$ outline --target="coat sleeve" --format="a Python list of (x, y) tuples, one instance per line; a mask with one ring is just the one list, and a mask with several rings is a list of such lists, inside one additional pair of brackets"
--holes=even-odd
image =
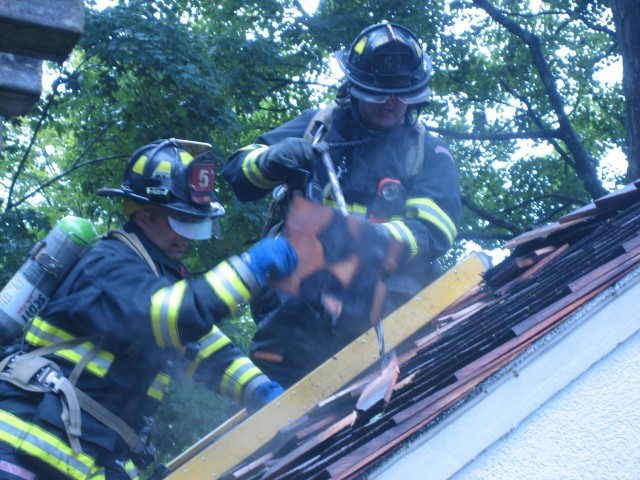
[(102, 347), (116, 356), (125, 351), (145, 351), (151, 359), (157, 354), (174, 352), (184, 354), (190, 362), (189, 372), (197, 380), (205, 382), (208, 387), (242, 402), (249, 401), (254, 390), (269, 379), (214, 325), (238, 308), (238, 304), (248, 301), (252, 291), (257, 285), (251, 273), (237, 256), (222, 262), (201, 276), (174, 281), (166, 277), (156, 277), (144, 260), (126, 246), (115, 240), (105, 240), (89, 251), (49, 304), (42, 316), (59, 325), (68, 325), (76, 336), (96, 336), (100, 338)]
[(392, 236), (406, 244), (409, 248), (411, 258), (430, 261), (436, 259), (453, 246), (457, 233), (456, 225), (459, 219), (461, 208), (459, 174), (454, 158), (449, 148), (442, 142), (425, 132), (424, 159), (421, 171), (411, 180), (405, 205), (405, 214), (403, 218), (382, 224)]
[(311, 109), (304, 112), (298, 117), (259, 137), (251, 144), (237, 150), (227, 159), (221, 173), (223, 177), (230, 185), (238, 199), (242, 201), (251, 201), (260, 199), (272, 191), (281, 182), (275, 182), (266, 178), (258, 168), (257, 160), (269, 147), (286, 138), (295, 137), (301, 138), (317, 110)]

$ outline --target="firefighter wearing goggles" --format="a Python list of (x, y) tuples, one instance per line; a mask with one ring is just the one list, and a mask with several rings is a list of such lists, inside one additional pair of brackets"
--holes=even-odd
[(153, 461), (154, 448), (150, 441), (154, 415), (168, 389), (172, 377), (185, 370), (191, 378), (255, 411), (282, 393), (282, 387), (262, 373), (215, 325), (272, 278), (284, 277), (294, 270), (298, 258), (290, 243), (284, 239), (267, 239), (239, 256), (229, 258), (201, 276), (190, 276), (181, 261), (190, 240), (210, 238), (216, 219), (225, 212), (214, 194), (214, 159), (209, 145), (166, 139), (142, 147), (130, 157), (120, 189), (99, 189), (99, 195), (123, 198), (127, 221), (122, 231), (112, 232), (88, 249), (25, 332), (22, 351), (8, 356), (0, 364), (0, 451), (0, 478), (69, 479), (104, 478), (108, 480), (138, 478), (137, 470)]
[[(461, 209), (458, 171), (452, 153), (446, 144), (426, 131), (417, 119), (420, 110), (432, 98), (429, 83), (432, 73), (431, 61), (412, 32), (401, 25), (383, 22), (364, 29), (355, 39), (350, 48), (336, 53), (336, 58), (345, 75), (345, 81), (339, 86), (336, 101), (324, 109), (304, 111), (300, 116), (257, 138), (254, 143), (236, 151), (226, 161), (222, 173), (241, 201), (255, 201), (272, 192), (277, 200), (272, 211), (287, 213), (287, 203), (295, 191), (320, 193), (322, 203), (335, 207), (340, 205), (334, 195), (329, 172), (324, 169), (313, 143), (319, 131), (333, 162), (348, 213), (373, 223), (381, 236), (394, 238), (406, 245), (407, 260), (387, 282), (388, 292), (384, 312), (388, 314), (421, 290), (439, 275), (438, 258), (452, 246), (457, 233), (456, 226)], [(318, 307), (272, 289), (263, 289), (251, 302), (252, 311), (257, 327), (252, 346), (252, 359), (273, 378), (286, 385), (291, 385), (370, 327), (365, 315), (349, 314), (347, 305), (336, 322)], [(317, 182), (317, 188), (308, 187)]]

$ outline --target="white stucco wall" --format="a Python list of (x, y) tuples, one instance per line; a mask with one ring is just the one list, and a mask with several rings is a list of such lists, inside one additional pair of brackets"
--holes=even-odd
[(636, 333), (575, 380), (565, 389), (554, 396), (540, 409), (527, 418), (508, 434), (493, 445), (451, 478), (457, 480), (640, 480), (640, 333)]

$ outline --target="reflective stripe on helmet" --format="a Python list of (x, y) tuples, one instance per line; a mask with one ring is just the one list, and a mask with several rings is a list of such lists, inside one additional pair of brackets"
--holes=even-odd
[(422, 49), (416, 36), (407, 28), (397, 24), (382, 22), (368, 27), (362, 31), (354, 41), (349, 51), (341, 50), (335, 53), (335, 57), (340, 67), (349, 81), (351, 95), (358, 99), (374, 103), (383, 103), (391, 95), (395, 95), (406, 104), (419, 104), (428, 102), (431, 96), (431, 90), (428, 85), (432, 72), (431, 59)]

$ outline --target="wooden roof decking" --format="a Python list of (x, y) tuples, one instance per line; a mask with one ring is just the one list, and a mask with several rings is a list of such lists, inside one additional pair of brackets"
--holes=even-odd
[(216, 478), (249, 480), (266, 479), (330, 479), (357, 478), (373, 468), (405, 443), (435, 426), (453, 410), (477, 393), (479, 385), (525, 352), (538, 340), (591, 299), (639, 266), (640, 262), (640, 194), (634, 183), (600, 201), (582, 208), (553, 225), (532, 230), (511, 241), (512, 255), (485, 273), (483, 282), (460, 298), (415, 335), (397, 347), (400, 374), (392, 396), (386, 405), (377, 404), (366, 411), (356, 411), (355, 406), (362, 389), (380, 372), (375, 367), (340, 391), (321, 402), (305, 416), (283, 427), (274, 438), (248, 458)]

